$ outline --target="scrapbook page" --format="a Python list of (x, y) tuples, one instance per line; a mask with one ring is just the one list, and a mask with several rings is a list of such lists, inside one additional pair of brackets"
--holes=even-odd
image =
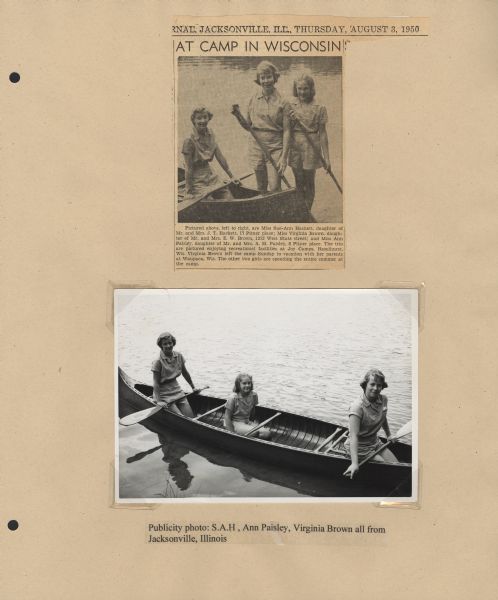
[(1, 207), (0, 211), (3, 425), (0, 477), (1, 598), (279, 598), (319, 596), (425, 598), (494, 598), (496, 592), (494, 500), (497, 446), (492, 428), (493, 379), (496, 356), (496, 5), (485, 0), (453, 2), (254, 2), (72, 1), (0, 1)]

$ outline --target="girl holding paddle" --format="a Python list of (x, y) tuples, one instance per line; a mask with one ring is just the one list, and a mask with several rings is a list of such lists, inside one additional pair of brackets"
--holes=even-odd
[(175, 413), (184, 415), (193, 419), (193, 413), (185, 394), (178, 383), (177, 379), (181, 374), (194, 391), (195, 387), (191, 377), (185, 366), (185, 360), (182, 354), (173, 350), (176, 343), (176, 339), (170, 332), (164, 332), (157, 338), (157, 344), (161, 350), (159, 358), (152, 363), (151, 369), (153, 373), (153, 395), (154, 399), (159, 406), (162, 406)]
[(289, 101), (286, 106), (286, 113), (290, 119), (291, 135), (284, 138), (283, 161), (281, 168), (282, 173), (287, 163), (291, 166), (295, 179), (297, 193), (301, 194), (310, 209), (313, 203), (315, 194), (315, 173), (318, 168), (324, 167), (327, 172), (331, 172), (328, 138), (326, 124), (328, 119), (326, 107), (317, 103), (315, 99), (315, 84), (313, 78), (305, 73), (294, 79), (293, 88), (294, 99)]
[(209, 163), (215, 158), (231, 180), (237, 185), (238, 181), (234, 180), (233, 175), (225, 158), (216, 140), (213, 131), (207, 126), (213, 115), (206, 107), (199, 107), (194, 109), (191, 115), (191, 120), (194, 128), (192, 134), (184, 141), (182, 152), (184, 157), (186, 186), (184, 200), (205, 197), (213, 190), (212, 197), (218, 200), (232, 199), (232, 195), (227, 187), (223, 187), (224, 183), (219, 176), (212, 171)]
[[(359, 470), (359, 465), (362, 460), (378, 450), (383, 445), (377, 436), (378, 431), (383, 428), (389, 441), (392, 437), (387, 418), (387, 397), (380, 392), (388, 386), (384, 375), (379, 369), (371, 369), (366, 374), (360, 384), (364, 392), (360, 398), (352, 403), (349, 410), (349, 436), (344, 445), (345, 450), (350, 454), (351, 464), (344, 474), (352, 479)], [(390, 462), (398, 462), (395, 456), (388, 448), (385, 448), (375, 456), (371, 460)]]
[(288, 121), (284, 114), (284, 100), (275, 86), (280, 76), (278, 69), (271, 62), (264, 60), (257, 65), (255, 82), (261, 88), (249, 99), (247, 118), (242, 126), (247, 129), (251, 129), (256, 139), (251, 138), (249, 144), (249, 163), (255, 172), (258, 190), (262, 193), (280, 191), (281, 187), (281, 176), (285, 167), (282, 162), (282, 151), (284, 144), (284, 136), (290, 135)]

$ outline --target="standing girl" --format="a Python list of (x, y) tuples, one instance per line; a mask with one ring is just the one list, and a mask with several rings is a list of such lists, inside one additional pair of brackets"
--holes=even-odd
[(314, 99), (315, 95), (315, 86), (313, 78), (304, 73), (294, 80), (293, 89), (294, 99), (287, 103), (286, 112), (289, 118), (291, 127), (291, 133), (289, 137), (284, 136), (283, 163), (281, 173), (288, 162), (292, 169), (294, 174), (297, 191), (304, 199), (311, 210), (315, 194), (315, 170), (324, 166), (328, 172), (331, 168), (329, 154), (329, 148), (326, 124), (328, 119), (326, 107), (317, 103)]
[(250, 165), (255, 171), (258, 189), (261, 193), (280, 191), (281, 187), (280, 174), (282, 170), (282, 151), (284, 144), (284, 134), (290, 135), (289, 125), (284, 113), (285, 102), (275, 86), (279, 78), (280, 74), (276, 67), (271, 62), (264, 60), (257, 65), (255, 82), (260, 88), (249, 100), (247, 115), (247, 120), (258, 140), (272, 158), (278, 168), (278, 172), (268, 160), (261, 148), (255, 140), (251, 137), (249, 148), (249, 159)]
[[(245, 435), (258, 424), (254, 421), (255, 415), (255, 409), (258, 402), (258, 396), (253, 390), (253, 383), (252, 376), (245, 373), (241, 373), (236, 377), (232, 395), (228, 399), (226, 404), (224, 421), (226, 430)], [(271, 435), (269, 430), (263, 428), (254, 433), (254, 437), (259, 437), (263, 439), (269, 439)]]

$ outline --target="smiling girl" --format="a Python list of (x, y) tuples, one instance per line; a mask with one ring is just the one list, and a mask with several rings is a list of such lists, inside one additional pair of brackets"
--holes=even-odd
[[(224, 420), (226, 429), (234, 433), (245, 435), (258, 424), (254, 421), (255, 413), (255, 409), (258, 402), (258, 396), (253, 390), (253, 383), (252, 376), (245, 373), (241, 373), (236, 377), (232, 395), (227, 400)], [(263, 428), (254, 433), (254, 437), (259, 437), (263, 439), (268, 439), (272, 436), (269, 430)]]
[(315, 171), (323, 166), (322, 157), (326, 168), (330, 170), (329, 148), (326, 124), (328, 119), (326, 107), (317, 103), (315, 99), (315, 84), (313, 78), (306, 74), (302, 74), (293, 81), (293, 99), (286, 104), (286, 113), (290, 120), (291, 135), (284, 139), (283, 162), (290, 165), (293, 171), (297, 190), (305, 200), (310, 210), (313, 203), (315, 192)]
[(250, 139), (249, 154), (249, 161), (251, 166), (255, 171), (258, 190), (262, 192), (273, 192), (281, 190), (280, 174), (282, 165), (281, 161), (282, 155), (284, 130), (290, 135), (289, 127), (287, 119), (284, 115), (284, 100), (275, 86), (279, 78), (280, 74), (276, 67), (271, 62), (264, 60), (257, 65), (255, 82), (260, 88), (249, 101), (247, 115), (247, 121), (260, 142), (271, 156), (279, 169), (278, 172), (268, 160), (260, 147), (253, 138)]
[(187, 416), (192, 418), (194, 415), (187, 399), (177, 380), (181, 374), (194, 391), (195, 387), (193, 381), (185, 365), (185, 359), (181, 353), (173, 350), (176, 343), (176, 339), (170, 332), (164, 332), (157, 338), (157, 344), (161, 350), (159, 358), (153, 362), (151, 369), (153, 373), (153, 397), (157, 404), (164, 407), (173, 412)]
[[(382, 444), (377, 435), (380, 429), (383, 428), (388, 438), (392, 438), (387, 418), (387, 397), (380, 392), (388, 386), (384, 375), (379, 369), (371, 369), (366, 374), (360, 384), (364, 392), (360, 398), (352, 403), (349, 410), (349, 439), (345, 442), (344, 447), (351, 457), (351, 464), (345, 474), (352, 479), (359, 469), (359, 462), (377, 450)], [(371, 459), (376, 461), (397, 462), (396, 456), (387, 448)]]
[(205, 107), (199, 107), (194, 109), (191, 115), (191, 119), (193, 126), (193, 133), (184, 141), (182, 152), (184, 157), (186, 186), (184, 199), (200, 198), (209, 194), (214, 189), (213, 197), (218, 200), (223, 200), (232, 198), (230, 191), (226, 188), (215, 190), (224, 184), (219, 176), (212, 171), (209, 163), (215, 158), (231, 180), (233, 180), (233, 176), (227, 161), (223, 155), (212, 131), (207, 125), (214, 115)]

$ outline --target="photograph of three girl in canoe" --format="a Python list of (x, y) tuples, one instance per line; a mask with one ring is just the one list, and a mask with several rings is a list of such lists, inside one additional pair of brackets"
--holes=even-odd
[[(387, 417), (387, 397), (380, 393), (388, 386), (384, 374), (378, 369), (369, 369), (360, 383), (363, 393), (349, 406), (349, 430), (344, 430), (331, 446), (336, 454), (341, 454), (351, 463), (343, 474), (351, 479), (359, 472), (360, 466), (370, 461), (393, 464), (398, 464), (398, 460), (388, 446), (399, 438), (411, 432), (411, 428), (406, 426), (396, 436), (392, 436)], [(176, 337), (167, 331), (157, 337), (157, 344), (161, 350), (158, 359), (152, 363), (153, 383), (153, 393), (152, 398), (155, 408), (133, 413), (120, 421), (125, 425), (135, 424), (152, 416), (158, 408), (193, 419), (197, 419), (215, 412), (210, 410), (195, 417), (186, 395), (179, 385), (177, 379), (181, 374), (192, 389), (192, 394), (199, 393), (185, 365), (186, 361), (181, 353), (173, 350), (176, 344)], [(223, 427), (229, 432), (271, 441), (275, 434), (270, 427), (265, 427), (273, 418), (268, 419), (261, 424), (255, 419), (258, 396), (254, 390), (253, 377), (247, 373), (239, 373), (235, 379), (233, 391), (223, 407), (217, 406), (216, 411), (224, 410)], [(383, 428), (388, 441), (381, 441), (377, 434)], [(321, 448), (335, 439), (333, 435), (319, 446)]]
[[(383, 462), (398, 463), (397, 458), (379, 438), (377, 434), (381, 428), (386, 432), (388, 442), (393, 440), (387, 418), (387, 397), (380, 392), (388, 387), (384, 374), (378, 369), (369, 369), (360, 384), (363, 391), (359, 399), (352, 403), (349, 409), (349, 435), (344, 435), (345, 441), (336, 445), (336, 452), (344, 452), (352, 461), (345, 474), (351, 478), (359, 471), (360, 462), (365, 459)], [(156, 405), (173, 412), (194, 419), (194, 414), (186, 396), (178, 384), (177, 378), (182, 375), (191, 387), (193, 392), (197, 391), (190, 375), (185, 366), (185, 360), (182, 354), (173, 350), (177, 340), (170, 332), (164, 332), (157, 338), (157, 344), (161, 349), (158, 359), (152, 364), (153, 380), (153, 396)], [(227, 399), (224, 415), (224, 427), (229, 431), (243, 435), (251, 434), (262, 439), (271, 440), (272, 436), (271, 430), (264, 427), (258, 428), (259, 424), (255, 419), (255, 409), (258, 403), (258, 397), (253, 388), (253, 377), (246, 373), (239, 373), (235, 379), (233, 394)]]
[[(415, 458), (410, 422), (416, 415), (416, 293), (406, 290), (148, 290), (121, 290), (117, 298), (117, 386), (119, 473), (119, 489), (126, 500), (162, 496), (159, 481), (182, 497), (291, 497), (297, 495), (326, 497), (411, 498), (415, 486), (412, 465)], [(190, 474), (188, 487), (179, 489), (173, 475), (178, 467), (169, 460), (180, 452)], [(154, 458), (158, 448), (162, 448), (162, 463)]]
[[(189, 112), (187, 102), (192, 100), (192, 94), (184, 94), (181, 119), (189, 118), (192, 130), (181, 142), (181, 160), (185, 169), (179, 169), (179, 194), (178, 213), (180, 221), (210, 221), (225, 221), (279, 222), (342, 221), (342, 189), (336, 173), (340, 172), (340, 166), (332, 170), (327, 127), (329, 120), (327, 105), (316, 99), (318, 78), (324, 87), (332, 77), (322, 68), (332, 68), (316, 59), (307, 61), (319, 72), (313, 77), (311, 69), (293, 68), (286, 60), (287, 84), (291, 87), (287, 96), (279, 91), (280, 68), (265, 58), (257, 63), (251, 83), (258, 88), (251, 92), (242, 112), (236, 100), (229, 109), (227, 101), (236, 99), (234, 91), (214, 100), (215, 109), (208, 101), (191, 106)], [(316, 192), (316, 172), (323, 169), (326, 181), (321, 181), (319, 207), (314, 207)], [(227, 117), (231, 113), (242, 127), (225, 135)], [(333, 199), (341, 204), (341, 211), (332, 211), (323, 204)], [(337, 133), (337, 114), (332, 143), (340, 146), (341, 140)], [(217, 161), (228, 181), (215, 172), (212, 167)], [(234, 73), (239, 64), (225, 59), (225, 62)], [(243, 186), (241, 182), (252, 176), (252, 188)], [(294, 183), (289, 182), (288, 167), (291, 167)], [(332, 110), (336, 113), (341, 110), (337, 101)], [(335, 159), (342, 159), (342, 151), (337, 151)], [(216, 135), (210, 122), (214, 119), (216, 123)], [(184, 63), (179, 63), (181, 75), (185, 67)], [(328, 91), (322, 87), (321, 96), (325, 96)], [(232, 156), (237, 165), (232, 168)]]

